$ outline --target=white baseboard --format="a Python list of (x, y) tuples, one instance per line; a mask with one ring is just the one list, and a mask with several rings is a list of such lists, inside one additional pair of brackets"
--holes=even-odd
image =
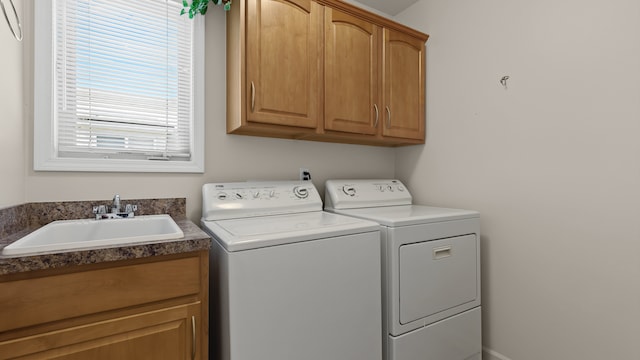
[(497, 352), (486, 347), (483, 347), (483, 355), (482, 359), (485, 360), (513, 360)]

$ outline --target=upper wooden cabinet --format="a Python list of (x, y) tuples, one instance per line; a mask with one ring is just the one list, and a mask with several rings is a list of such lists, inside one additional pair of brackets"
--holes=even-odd
[(317, 127), (319, 116), (319, 94), (320, 48), (321, 6), (309, 0), (247, 0), (233, 2), (233, 8), (227, 14), (227, 132), (232, 133), (267, 136), (296, 137), (302, 132), (313, 132)]
[(379, 119), (381, 102), (379, 98), (380, 28), (372, 23), (326, 6), (325, 10), (324, 93), (324, 130), (330, 130), (346, 132), (357, 134), (375, 134)]
[(248, 0), (247, 4), (246, 69), (246, 84), (249, 88), (247, 103), (247, 119), (255, 122), (313, 128), (317, 127), (318, 111), (318, 71), (319, 43), (320, 5), (309, 0)]
[(227, 132), (237, 134), (391, 146), (424, 143), (424, 125), (425, 49), (426, 35), (338, 0), (247, 0), (233, 2), (232, 9), (227, 14)]
[(384, 104), (385, 118), (381, 133), (386, 136), (419, 140), (424, 143), (425, 135), (425, 69), (425, 42), (419, 39), (394, 30), (384, 29)]

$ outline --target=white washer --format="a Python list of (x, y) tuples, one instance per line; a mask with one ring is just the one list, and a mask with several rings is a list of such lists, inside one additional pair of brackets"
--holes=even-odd
[(382, 359), (381, 330), (381, 258), (378, 225), (373, 222), (324, 212), (319, 194), (311, 182), (254, 182), (207, 184), (203, 185), (203, 217), (200, 225), (214, 238), (210, 261), (211, 315), (211, 358), (224, 360), (328, 360), (363, 360)]
[(481, 360), (480, 238), (479, 214), (474, 211), (431, 207), (412, 204), (412, 198), (406, 187), (398, 180), (328, 180), (325, 185), (325, 210), (358, 218), (372, 220), (380, 224), (383, 254), (383, 357), (388, 360)]

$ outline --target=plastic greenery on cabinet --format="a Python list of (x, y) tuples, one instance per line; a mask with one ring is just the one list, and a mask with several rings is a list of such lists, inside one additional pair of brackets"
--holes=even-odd
[(181, 12), (181, 15), (188, 13), (189, 18), (193, 18), (196, 14), (200, 13), (201, 15), (205, 15), (207, 11), (209, 3), (211, 1), (216, 5), (222, 4), (225, 11), (229, 11), (231, 6), (231, 1), (233, 0), (193, 0), (189, 6), (188, 0), (183, 0), (183, 5), (184, 7)]

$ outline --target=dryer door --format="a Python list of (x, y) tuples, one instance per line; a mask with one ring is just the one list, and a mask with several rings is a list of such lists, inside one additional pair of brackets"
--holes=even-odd
[(475, 234), (436, 240), (401, 245), (399, 251), (399, 267), (400, 323), (405, 324), (475, 300), (479, 295), (477, 280), (477, 243)]

